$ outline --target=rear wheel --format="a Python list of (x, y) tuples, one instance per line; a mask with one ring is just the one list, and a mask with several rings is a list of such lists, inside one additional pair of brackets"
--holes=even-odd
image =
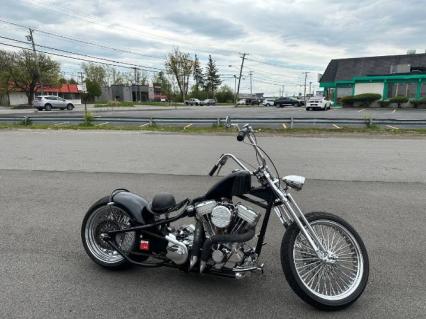
[[(81, 236), (84, 248), (91, 259), (98, 264), (106, 268), (113, 269), (117, 269), (126, 267), (130, 265), (128, 261), (119, 253), (110, 246), (105, 238), (104, 234), (109, 231), (123, 229), (130, 227), (130, 214), (123, 209), (115, 206), (109, 207), (105, 206), (96, 207), (88, 211), (83, 221), (81, 231)], [(118, 233), (112, 240), (119, 248), (125, 252), (130, 252), (134, 245), (136, 238), (135, 232)]]
[(306, 215), (307, 219), (327, 251), (327, 257), (321, 259), (311, 247), (306, 238), (295, 223), (290, 226), (283, 237), (281, 248), (281, 260), (284, 273), (289, 284), (296, 294), (306, 302), (318, 308), (326, 310), (337, 310), (349, 306), (359, 298), (366, 286), (369, 274), (369, 262), (367, 252), (363, 241), (351, 225), (342, 219), (332, 214), (315, 212)]

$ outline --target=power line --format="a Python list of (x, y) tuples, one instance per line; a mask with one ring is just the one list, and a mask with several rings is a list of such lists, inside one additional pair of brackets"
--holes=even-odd
[[(50, 55), (62, 57), (75, 60), (86, 62), (96, 63), (99, 64), (113, 66), (130, 69), (134, 69), (132, 67), (128, 66), (119, 65), (119, 64), (96, 61), (82, 58), (80, 58), (74, 57), (62, 54), (56, 53), (40, 50), (37, 51), (39, 52)], [(2, 45), (25, 50), (32, 51), (32, 49), (16, 45), (0, 42), (0, 45)], [(149, 72), (153, 72), (157, 73), (155, 71), (147, 70), (145, 70)]]
[[(162, 69), (158, 68), (135, 64), (109, 59), (101, 57), (94, 56), (70, 51), (56, 48), (42, 45), (36, 44), (37, 47), (41, 47), (47, 49), (70, 54), (82, 56), (86, 57), (105, 61), (115, 63), (123, 64), (135, 67), (135, 66), (145, 70), (148, 71), (147, 69), (153, 69), (158, 71), (162, 71)], [(2, 36), (0, 34), (0, 38), (21, 43), (27, 43), (24, 41), (20, 40)]]
[[(34, 28), (32, 28), (33, 30), (44, 34), (50, 36), (52, 36), (75, 42), (84, 44), (101, 48), (106, 49), (108, 49), (119, 52), (132, 54), (151, 58), (158, 59), (162, 59), (162, 58), (155, 56), (148, 55), (133, 51), (129, 50), (126, 50), (100, 44), (93, 42), (82, 40), (77, 39), (67, 36), (45, 31), (40, 29)], [(1, 19), (0, 18), (0, 22), (1, 22), (12, 25), (22, 28), (28, 29), (30, 27), (12, 22)]]

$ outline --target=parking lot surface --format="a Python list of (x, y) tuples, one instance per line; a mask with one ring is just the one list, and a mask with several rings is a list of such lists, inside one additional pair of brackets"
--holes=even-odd
[(173, 269), (134, 269), (112, 273), (97, 266), (85, 255), (80, 238), (80, 225), (85, 212), (92, 202), (118, 187), (126, 187), (150, 199), (158, 191), (170, 191), (179, 199), (196, 196), (205, 191), (215, 180), (204, 175), (222, 151), (232, 151), (245, 157), (251, 154), (246, 146), (237, 143), (234, 137), (190, 136), (110, 132), (66, 132), (8, 131), (0, 133), (0, 199), (3, 208), (0, 212), (0, 282), (1, 318), (236, 318), (424, 318), (426, 294), (424, 287), (426, 255), (424, 244), (426, 179), (424, 175), (425, 139), (391, 139), (298, 138), (266, 137), (260, 139), (280, 167), (280, 173), (300, 173), (310, 178), (302, 191), (294, 194), (305, 211), (328, 211), (338, 214), (354, 225), (366, 243), (370, 258), (370, 280), (365, 292), (358, 302), (348, 309), (335, 313), (321, 312), (302, 302), (290, 289), (281, 270), (279, 251), (283, 230), (276, 217), (272, 216), (262, 257), (265, 267), (265, 275), (254, 275), (241, 281), (186, 273)]
[[(157, 117), (224, 117), (228, 116), (235, 117), (293, 117), (302, 118), (306, 117), (323, 118), (358, 118), (363, 119), (367, 117), (390, 119), (426, 119), (426, 109), (420, 109), (370, 108), (347, 108), (333, 109), (326, 111), (307, 111), (302, 107), (294, 107), (290, 106), (282, 108), (270, 107), (237, 107), (226, 105), (218, 105), (216, 106), (180, 106), (176, 108), (171, 107), (139, 106), (131, 108), (89, 108), (90, 111), (95, 113), (100, 116)], [(79, 105), (74, 111), (52, 111), (48, 112), (44, 111), (26, 110), (0, 110), (0, 115), (4, 116), (11, 115), (46, 116), (81, 115), (83, 111), (83, 106)]]

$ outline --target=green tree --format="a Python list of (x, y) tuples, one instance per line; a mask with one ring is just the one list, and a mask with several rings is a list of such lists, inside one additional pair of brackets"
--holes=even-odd
[(153, 79), (153, 83), (159, 84), (161, 86), (161, 90), (162, 94), (164, 94), (170, 97), (172, 94), (172, 85), (162, 70), (155, 75)]
[(11, 58), (11, 54), (5, 51), (1, 50), (0, 51), (0, 97), (4, 95), (8, 96), (7, 97), (7, 100), (9, 100), (9, 95), (8, 97), (9, 92), (10, 72), (8, 71), (12, 62)]
[(102, 87), (107, 85), (107, 70), (103, 66), (97, 65), (93, 63), (89, 63), (87, 64), (83, 64), (82, 67), (85, 74), (85, 78), (86, 88), (87, 92), (86, 101), (94, 101), (96, 97), (99, 97), (102, 93)]
[(215, 92), (222, 82), (220, 79), (220, 76), (214, 60), (212, 58), (210, 54), (206, 68), (204, 86), (205, 88), (208, 93), (209, 97), (213, 98), (215, 94)]
[(87, 100), (92, 101), (97, 97), (99, 97), (102, 93), (102, 89), (99, 83), (88, 79), (87, 78), (85, 82), (86, 84), (87, 96)]
[(28, 104), (32, 103), (37, 88), (40, 84), (53, 86), (58, 85), (60, 76), (60, 64), (43, 54), (38, 54), (36, 55), (30, 51), (24, 50), (16, 53), (11, 53), (11, 62), (8, 66), (7, 71), (10, 77), (10, 80), (16, 88), (23, 90), (26, 94), (28, 99)]
[(232, 89), (228, 86), (226, 85), (222, 85), (216, 93), (216, 98), (219, 103), (232, 103), (234, 100), (234, 93)]
[(106, 81), (107, 72), (105, 68), (103, 66), (97, 65), (93, 63), (85, 63), (81, 66), (85, 74), (85, 78), (93, 83), (94, 82), (98, 84), (101, 87), (107, 84)]
[(176, 48), (168, 56), (166, 60), (165, 65), (167, 73), (172, 75), (175, 79), (178, 86), (179, 90), (182, 100), (184, 100), (187, 94), (189, 85), (189, 78), (192, 73), (193, 67), (193, 62), (190, 58), (189, 53), (184, 53), (180, 52), (180, 50)]
[(202, 69), (200, 65), (199, 59), (198, 59), (197, 55), (195, 55), (193, 65), (193, 76), (194, 82), (193, 91), (197, 93), (200, 89), (201, 88), (203, 88), (204, 84), (204, 77)]

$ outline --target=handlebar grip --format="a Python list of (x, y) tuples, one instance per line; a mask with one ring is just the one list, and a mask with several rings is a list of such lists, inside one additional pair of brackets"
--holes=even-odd
[(208, 175), (211, 176), (213, 176), (216, 171), (218, 168), (219, 167), (218, 164), (215, 164), (210, 171)]
[(241, 130), (241, 132), (240, 130), (237, 136), (237, 140), (239, 141), (243, 141), (245, 137), (246, 133), (246, 132), (245, 130)]

